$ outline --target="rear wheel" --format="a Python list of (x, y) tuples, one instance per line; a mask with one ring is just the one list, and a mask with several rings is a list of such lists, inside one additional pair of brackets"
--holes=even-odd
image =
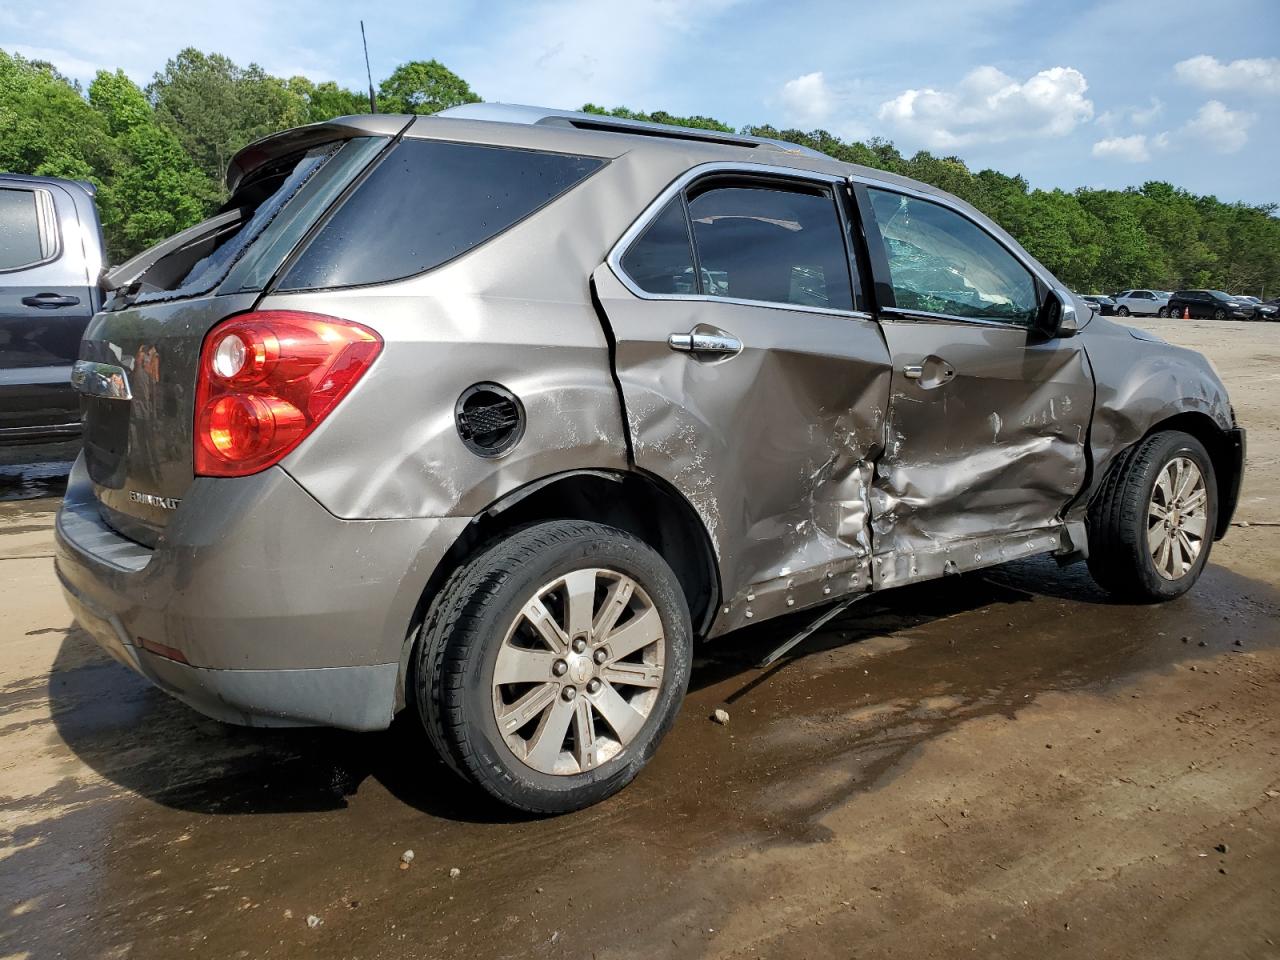
[(1122, 317), (1128, 317), (1130, 313), (1129, 309), (1125, 306), (1120, 306), (1117, 311), (1118, 315)]
[(689, 679), (692, 634), (685, 597), (669, 565), (647, 545), (617, 528), (579, 521), (552, 521), (520, 530), (474, 557), (438, 596), (418, 646), (418, 710), (436, 747), (455, 770), (507, 805), (535, 813), (561, 813), (588, 806), (623, 788), (640, 771), (675, 718)]
[(1182, 431), (1167, 431), (1154, 434), (1121, 456), (1112, 467), (1089, 510), (1090, 571), (1097, 583), (1126, 599), (1157, 601), (1172, 599), (1186, 592), (1195, 583), (1207, 562), (1216, 527), (1217, 489), (1212, 463), (1202, 443)]

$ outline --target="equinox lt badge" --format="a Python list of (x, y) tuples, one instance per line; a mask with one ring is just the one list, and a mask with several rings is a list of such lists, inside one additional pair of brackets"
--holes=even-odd
[(165, 497), (137, 491), (129, 491), (129, 499), (134, 502), (156, 507), (166, 510), (176, 510), (181, 501), (179, 498)]

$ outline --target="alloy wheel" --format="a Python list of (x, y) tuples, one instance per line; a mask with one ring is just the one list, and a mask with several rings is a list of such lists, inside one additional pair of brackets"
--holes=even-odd
[(1148, 510), (1147, 546), (1156, 570), (1165, 580), (1178, 580), (1192, 570), (1203, 547), (1207, 529), (1208, 493), (1204, 477), (1198, 465), (1187, 457), (1179, 456), (1170, 461), (1161, 471), (1154, 486)]
[(492, 683), (494, 716), (506, 745), (519, 760), (540, 773), (566, 776), (584, 773), (614, 758), (637, 737), (658, 701), (664, 670), (665, 633), (660, 613), (642, 587), (628, 575), (601, 567), (574, 570), (541, 586), (524, 605), (507, 632), (497, 656)]

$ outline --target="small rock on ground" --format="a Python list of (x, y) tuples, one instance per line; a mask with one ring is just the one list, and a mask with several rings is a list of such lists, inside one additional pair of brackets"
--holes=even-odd
[(710, 717), (716, 723), (726, 726), (729, 721), (729, 713), (723, 709), (717, 708)]

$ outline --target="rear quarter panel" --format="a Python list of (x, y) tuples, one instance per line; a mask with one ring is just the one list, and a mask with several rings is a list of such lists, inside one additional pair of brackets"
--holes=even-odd
[[(624, 154), (579, 186), (496, 238), (447, 265), (409, 279), (361, 288), (268, 295), (259, 307), (310, 310), (364, 323), (382, 335), (386, 346), (373, 367), (326, 421), (282, 462), (284, 467), (330, 511), (343, 518), (475, 516), (504, 494), (550, 474), (580, 468), (627, 468), (628, 453), (618, 392), (612, 374), (609, 343), (591, 300), (590, 275), (637, 214), (685, 165), (682, 159), (632, 164)], [(461, 392), (483, 380), (499, 383), (518, 395), (526, 411), (526, 430), (520, 442), (500, 459), (483, 459), (467, 449), (458, 436), (453, 410)]]

